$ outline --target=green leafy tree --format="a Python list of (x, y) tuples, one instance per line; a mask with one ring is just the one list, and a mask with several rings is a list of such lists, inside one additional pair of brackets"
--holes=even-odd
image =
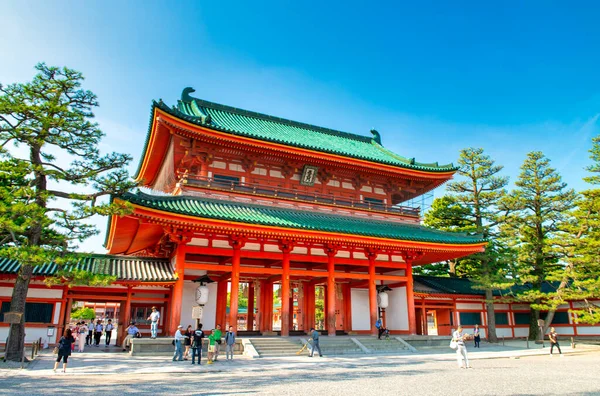
[[(561, 261), (565, 265), (559, 266), (549, 274), (548, 279), (559, 283), (558, 288), (546, 296), (545, 303), (548, 313), (545, 322), (551, 323), (556, 307), (570, 300), (578, 300), (583, 302), (583, 307), (574, 311), (578, 323), (596, 324), (600, 322), (600, 308), (589, 300), (600, 297), (600, 234), (600, 188), (592, 188), (581, 192), (575, 208), (571, 212), (568, 221), (563, 222), (560, 231), (555, 239), (557, 250), (561, 255)], [(595, 162), (586, 169), (592, 173), (583, 179), (594, 187), (600, 185), (600, 136), (592, 139), (591, 159)]]
[(79, 320), (83, 319), (92, 320), (96, 318), (96, 314), (94, 310), (92, 308), (87, 307), (83, 307), (71, 311), (71, 318)]
[[(6, 354), (8, 360), (20, 360), (24, 339), (24, 307), (29, 283), (35, 266), (46, 263), (71, 264), (82, 258), (75, 251), (78, 243), (99, 232), (96, 228), (86, 222), (93, 215), (126, 214), (131, 207), (114, 203), (102, 198), (112, 195), (118, 196), (136, 186), (124, 168), (132, 158), (128, 155), (115, 153), (101, 154), (97, 146), (104, 134), (94, 122), (92, 109), (98, 106), (97, 97), (91, 92), (80, 88), (83, 77), (81, 73), (67, 68), (50, 67), (42, 63), (36, 66), (37, 74), (31, 82), (0, 85), (0, 146), (3, 151), (0, 160), (0, 188), (3, 194), (0, 200), (0, 255), (17, 260), (22, 264), (13, 290), (10, 311), (21, 317), (20, 322), (12, 324)], [(85, 276), (76, 273), (73, 277), (85, 282)], [(87, 280), (93, 282), (95, 277)]]
[[(458, 201), (456, 197), (447, 195), (434, 199), (431, 207), (424, 217), (424, 225), (432, 228), (449, 232), (471, 232), (475, 231), (473, 224), (467, 219), (472, 216), (470, 207), (464, 205)], [(466, 275), (459, 264), (465, 260), (456, 259), (420, 266), (414, 268), (414, 273), (418, 275), (445, 276), (449, 276), (453, 277)]]
[[(480, 148), (469, 148), (461, 150), (458, 162), (460, 167), (457, 173), (460, 179), (448, 184), (447, 190), (462, 210), (458, 211), (454, 208), (455, 216), (455, 222), (459, 214), (463, 219), (455, 225), (460, 231), (471, 231), (493, 241), (497, 234), (497, 227), (503, 214), (498, 204), (506, 192), (505, 188), (508, 183), (508, 177), (499, 175), (503, 167), (497, 164)], [(461, 260), (461, 266), (464, 274), (475, 281), (478, 287), (485, 291), (487, 318), (488, 327), (487, 336), (489, 342), (497, 342), (493, 291), (507, 288), (505, 262), (502, 258), (503, 249), (495, 241), (487, 246), (485, 252), (472, 255)]]
[(550, 325), (555, 306), (546, 306), (550, 296), (542, 291), (543, 282), (556, 280), (556, 273), (565, 267), (561, 262), (562, 253), (556, 238), (561, 229), (569, 220), (570, 210), (574, 208), (577, 195), (574, 190), (568, 189), (566, 183), (562, 182), (560, 175), (550, 165), (550, 160), (540, 152), (530, 152), (523, 163), (519, 177), (515, 184), (516, 188), (503, 200), (502, 205), (510, 213), (505, 219), (503, 230), (505, 237), (517, 251), (516, 273), (520, 282), (532, 287), (517, 294), (519, 300), (531, 303), (529, 338), (533, 340), (539, 338), (538, 320), (540, 316), (540, 309), (548, 310), (552, 313), (547, 317), (546, 326)]

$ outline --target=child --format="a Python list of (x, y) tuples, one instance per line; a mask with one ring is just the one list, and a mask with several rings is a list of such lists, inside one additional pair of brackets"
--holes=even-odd
[(209, 339), (208, 352), (208, 360), (207, 364), (213, 364), (213, 360), (214, 356), (215, 348), (216, 343), (215, 330), (213, 330), (208, 338)]

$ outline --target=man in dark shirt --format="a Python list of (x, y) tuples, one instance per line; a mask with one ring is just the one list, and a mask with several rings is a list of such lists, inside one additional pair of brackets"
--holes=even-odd
[(192, 365), (196, 364), (195, 363), (195, 359), (197, 353), (198, 356), (198, 364), (201, 365), (202, 344), (204, 336), (202, 329), (202, 324), (198, 324), (198, 326), (192, 336), (191, 346), (192, 350)]
[(313, 356), (315, 349), (317, 349), (320, 357), (323, 357), (320, 347), (319, 342), (319, 332), (313, 328), (311, 328), (311, 332), (312, 346), (311, 351), (309, 357), (313, 357)]

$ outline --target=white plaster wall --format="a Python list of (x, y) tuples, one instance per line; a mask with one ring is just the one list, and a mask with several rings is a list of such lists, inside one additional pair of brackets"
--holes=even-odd
[(351, 299), (352, 329), (353, 331), (364, 330), (370, 330), (370, 314), (368, 294), (368, 290), (358, 289), (351, 289)]
[[(181, 319), (181, 324), (184, 328), (188, 325), (195, 326), (195, 319), (192, 318), (192, 307), (196, 306), (195, 295), (196, 290), (199, 284), (191, 281), (185, 281), (183, 293)], [(206, 285), (208, 286), (209, 292), (209, 302), (204, 306), (202, 322), (203, 328), (209, 330), (215, 327), (216, 308), (217, 282)]]
[(460, 311), (461, 310), (481, 310), (482, 308), (482, 304), (476, 303), (457, 303), (456, 305), (456, 309)]
[(54, 320), (53, 321), (54, 324), (58, 324), (59, 323), (59, 319), (60, 311), (62, 303), (60, 302), (59, 302), (55, 304), (55, 307), (53, 315)]
[(577, 329), (578, 335), (600, 335), (600, 326), (577, 326)]
[(515, 337), (527, 337), (529, 334), (529, 329), (526, 327), (521, 327), (519, 328), (515, 328), (514, 333), (515, 333)]
[(496, 310), (509, 310), (509, 304), (494, 304), (495, 311)]
[[(25, 338), (25, 342), (30, 343), (37, 340), (41, 337), (43, 343), (46, 342), (52, 344), (56, 342), (56, 335), (57, 329), (55, 329), (55, 335), (49, 338), (47, 335), (47, 327), (39, 328), (28, 328), (26, 325), (25, 330), (26, 335)], [(8, 337), (9, 329), (8, 327), (0, 327), (0, 339), (4, 343)]]
[(512, 332), (510, 328), (496, 328), (496, 333), (497, 337), (499, 337), (512, 338)]
[(406, 287), (398, 287), (400, 288), (395, 288), (391, 291), (387, 292), (389, 297), (389, 305), (386, 311), (386, 321), (387, 327), (391, 330), (409, 330), (406, 291)]
[[(42, 288), (29, 288), (27, 296), (29, 298), (39, 298), (58, 299), (62, 299), (62, 290), (58, 289)], [(12, 297), (13, 287), (0, 287), (0, 297)]]

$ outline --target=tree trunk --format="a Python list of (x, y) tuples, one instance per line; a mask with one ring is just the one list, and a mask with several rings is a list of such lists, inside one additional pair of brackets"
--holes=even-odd
[(449, 267), (449, 276), (452, 277), (456, 277), (456, 267), (457, 261), (455, 260), (450, 260), (448, 261)]
[(29, 284), (34, 267), (31, 265), (22, 265), (16, 280), (12, 296), (10, 311), (13, 312), (22, 314), (20, 323), (10, 325), (10, 335), (8, 340), (8, 344), (6, 352), (6, 360), (13, 361), (20, 361), (22, 357), (25, 335), (25, 318), (24, 314), (27, 294)]
[(532, 341), (536, 341), (538, 340), (539, 330), (538, 322), (539, 316), (539, 311), (531, 308), (530, 311), (530, 318), (529, 335), (528, 339)]
[(486, 289), (485, 292), (486, 301), (487, 321), (488, 325), (487, 332), (487, 338), (488, 342), (497, 344), (498, 340), (496, 332), (495, 311), (493, 300), (493, 291), (490, 289)]
[(549, 310), (547, 314), (544, 325), (543, 332), (541, 335), (542, 340), (543, 339), (548, 330), (551, 326), (556, 310)]

